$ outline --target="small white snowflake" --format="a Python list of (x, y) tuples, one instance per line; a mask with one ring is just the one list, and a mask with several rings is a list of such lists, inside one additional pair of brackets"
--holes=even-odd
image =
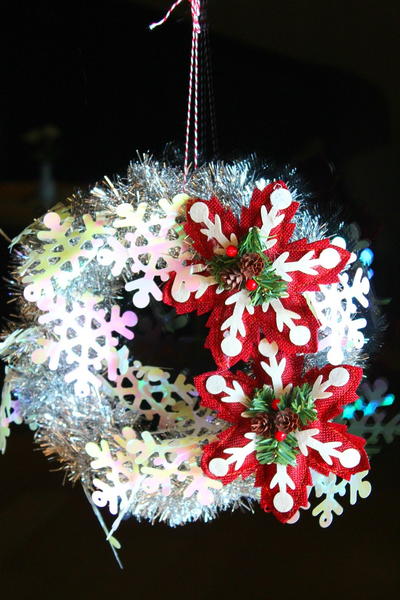
[(382, 379), (377, 379), (372, 384), (367, 381), (363, 382), (359, 388), (360, 398), (353, 404), (346, 406), (341, 417), (338, 421), (345, 421), (350, 433), (365, 438), (367, 443), (367, 450), (370, 455), (377, 454), (380, 450), (380, 444), (382, 440), (387, 443), (392, 443), (397, 436), (400, 436), (400, 413), (396, 413), (390, 418), (388, 418), (387, 407), (391, 406), (395, 399), (394, 395), (388, 393), (388, 384), (386, 380)]
[(365, 342), (364, 334), (361, 330), (367, 326), (366, 318), (356, 316), (359, 310), (357, 304), (365, 309), (369, 306), (368, 296), (370, 286), (368, 278), (363, 275), (363, 270), (358, 267), (352, 280), (347, 272), (339, 275), (339, 283), (330, 285), (320, 285), (320, 292), (307, 292), (307, 297), (321, 325), (319, 336), (319, 350), (326, 350), (329, 364), (337, 365), (344, 362), (346, 353), (354, 349), (361, 349)]
[(20, 413), (18, 400), (12, 400), (12, 383), (13, 385), (12, 374), (10, 368), (6, 366), (5, 373), (5, 378), (1, 397), (0, 410), (0, 452), (4, 453), (6, 448), (6, 442), (10, 432), (10, 423), (21, 424), (23, 420)]
[(332, 522), (334, 514), (339, 515), (343, 514), (343, 508), (335, 497), (338, 495), (342, 497), (349, 491), (349, 500), (351, 505), (355, 505), (358, 496), (363, 499), (367, 498), (371, 492), (371, 484), (364, 480), (369, 471), (362, 471), (351, 476), (350, 480), (339, 479), (332, 473), (326, 476), (311, 470), (314, 492), (316, 498), (325, 497), (318, 505), (313, 508), (312, 513), (313, 516), (319, 516), (319, 523), (321, 527), (325, 528), (329, 526)]

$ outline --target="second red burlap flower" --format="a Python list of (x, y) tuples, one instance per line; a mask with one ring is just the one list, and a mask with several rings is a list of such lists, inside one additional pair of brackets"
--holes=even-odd
[(356, 392), (362, 373), (361, 368), (345, 365), (338, 367), (326, 366), (320, 370), (314, 369), (301, 376), (302, 363), (300, 358), (284, 358), (275, 344), (262, 340), (259, 345), (259, 351), (264, 358), (255, 363), (255, 376), (249, 376), (241, 372), (233, 373), (225, 369), (197, 376), (195, 382), (202, 399), (203, 405), (217, 411), (219, 417), (232, 424), (218, 435), (218, 440), (205, 446), (201, 466), (207, 475), (227, 484), (239, 477), (255, 476), (255, 485), (261, 488), (261, 505), (266, 511), (271, 512), (282, 522), (290, 521), (300, 508), (307, 506), (307, 486), (311, 485), (310, 468), (326, 476), (332, 473), (349, 480), (351, 475), (369, 469), (369, 463), (364, 448), (365, 440), (348, 433), (345, 426), (330, 421), (341, 413), (345, 405), (356, 400)]

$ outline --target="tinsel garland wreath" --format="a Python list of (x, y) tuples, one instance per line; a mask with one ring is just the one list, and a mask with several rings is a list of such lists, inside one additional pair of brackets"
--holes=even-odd
[[(18, 305), (18, 322), (11, 322), (0, 351), (7, 365), (0, 414), (0, 448), (4, 451), (11, 422), (28, 424), (46, 455), (56, 457), (72, 481), (80, 481), (94, 508), (105, 507), (116, 517), (110, 537), (124, 516), (163, 521), (173, 526), (200, 519), (210, 520), (222, 510), (248, 506), (254, 501), (286, 523), (295, 521), (314, 487), (317, 494), (332, 477), (342, 478), (354, 498), (367, 496), (371, 487), (363, 479), (369, 467), (361, 439), (347, 433), (344, 425), (335, 423), (346, 404), (354, 402), (376, 316), (375, 304), (369, 292), (367, 269), (357, 252), (361, 247), (352, 227), (322, 218), (314, 201), (303, 190), (296, 172), (288, 167), (278, 174), (254, 160), (210, 163), (196, 170), (184, 186), (182, 170), (145, 156), (130, 165), (126, 179), (106, 180), (86, 193), (77, 193), (26, 228), (11, 244), (13, 266), (10, 292)], [(139, 314), (152, 300), (172, 305), (180, 312), (210, 313), (206, 344), (218, 365), (215, 371), (198, 376), (195, 387), (183, 370), (199, 371), (189, 360), (176, 375), (161, 367), (141, 365), (131, 343)], [(245, 372), (229, 369), (241, 361), (248, 363)], [(134, 310), (120, 309), (129, 302)]]

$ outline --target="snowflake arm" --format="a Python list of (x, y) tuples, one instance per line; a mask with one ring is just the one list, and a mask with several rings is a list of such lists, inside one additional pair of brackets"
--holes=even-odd
[(220, 327), (221, 331), (225, 333), (221, 343), (221, 350), (224, 355), (230, 357), (236, 357), (242, 352), (243, 345), (238, 336), (246, 337), (246, 328), (244, 323), (243, 316), (246, 311), (252, 316), (254, 313), (254, 307), (251, 305), (248, 292), (241, 291), (228, 297), (225, 301), (225, 306), (229, 306), (233, 305), (231, 314), (223, 322)]
[(261, 505), (264, 510), (268, 512), (272, 512), (281, 522), (289, 522), (296, 514), (300, 507), (306, 507), (308, 504), (307, 486), (311, 484), (311, 478), (308, 467), (306, 458), (298, 454), (295, 466), (288, 466), (277, 464), (266, 465), (258, 471), (256, 482), (262, 489), (261, 496)]
[(350, 504), (355, 505), (358, 496), (363, 499), (368, 497), (371, 492), (371, 484), (364, 480), (369, 471), (363, 471), (352, 475), (349, 481), (343, 479), (338, 481), (336, 476), (332, 473), (327, 476), (322, 475), (314, 470), (311, 470), (314, 491), (316, 499), (324, 496), (323, 500), (313, 508), (312, 515), (318, 517), (320, 526), (324, 528), (328, 527), (332, 522), (334, 514), (340, 516), (343, 512), (343, 508), (336, 498), (337, 495), (343, 497), (349, 488), (350, 493)]
[(313, 398), (321, 420), (331, 420), (342, 412), (344, 406), (357, 400), (357, 391), (362, 375), (362, 368), (345, 365), (338, 367), (334, 367), (327, 365), (321, 370), (312, 370), (307, 373), (304, 380), (311, 385), (311, 394)]
[(203, 453), (202, 462), (202, 467), (207, 476), (218, 480), (225, 484), (234, 481), (238, 476), (246, 477), (254, 471), (258, 464), (256, 459), (255, 446), (255, 434), (250, 432), (245, 418), (241, 423), (227, 429), (218, 435), (218, 441), (207, 445)]
[(211, 258), (229, 245), (233, 245), (237, 246), (238, 242), (237, 236), (238, 226), (237, 222), (231, 211), (223, 207), (215, 197), (206, 203), (198, 200), (189, 200), (187, 204), (187, 220), (184, 227), (186, 232), (192, 240), (194, 249), (205, 258)]

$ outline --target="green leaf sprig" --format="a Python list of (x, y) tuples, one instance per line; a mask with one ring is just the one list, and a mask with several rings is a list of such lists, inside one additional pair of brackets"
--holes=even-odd
[[(279, 441), (272, 437), (265, 437), (258, 435), (256, 439), (256, 455), (257, 459), (260, 464), (268, 464), (275, 463), (294, 466), (296, 463), (296, 457), (299, 453), (298, 443), (294, 433), (289, 433), (283, 441)], [(317, 413), (311, 393), (312, 389), (308, 383), (301, 386), (294, 387), (289, 393), (285, 394), (279, 399), (278, 410), (283, 410), (288, 407), (293, 413), (298, 415), (301, 425), (305, 426), (314, 421), (317, 417)], [(271, 415), (278, 414), (272, 407), (272, 403), (275, 398), (274, 390), (271, 386), (265, 385), (261, 388), (256, 389), (248, 408), (244, 413), (244, 416), (252, 418), (265, 413)]]
[(282, 297), (285, 293), (287, 289), (287, 284), (279, 277), (274, 269), (270, 260), (265, 254), (263, 245), (260, 234), (260, 230), (256, 227), (251, 227), (247, 234), (239, 244), (237, 256), (232, 258), (225, 255), (215, 255), (208, 263), (209, 269), (220, 287), (224, 287), (222, 276), (225, 272), (236, 269), (240, 271), (239, 267), (240, 259), (247, 254), (258, 254), (262, 259), (264, 263), (264, 268), (261, 274), (253, 278), (257, 284), (257, 288), (249, 293), (251, 302), (254, 306), (260, 305), (269, 300)]

